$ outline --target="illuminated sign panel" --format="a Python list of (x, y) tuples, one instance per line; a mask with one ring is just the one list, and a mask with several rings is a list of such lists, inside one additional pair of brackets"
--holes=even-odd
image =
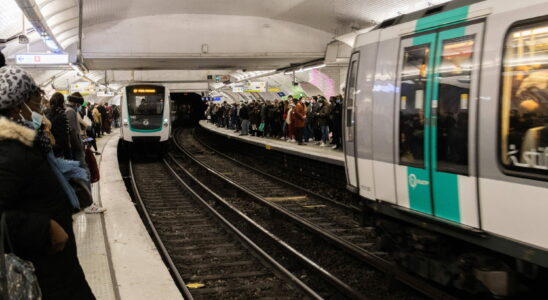
[(257, 92), (255, 93), (262, 92), (266, 92), (266, 82), (246, 82), (244, 86), (244, 92)]
[(152, 93), (156, 93), (156, 89), (133, 89), (133, 93), (145, 94)]
[(16, 65), (40, 65), (61, 64), (69, 64), (69, 56), (66, 54), (16, 54)]

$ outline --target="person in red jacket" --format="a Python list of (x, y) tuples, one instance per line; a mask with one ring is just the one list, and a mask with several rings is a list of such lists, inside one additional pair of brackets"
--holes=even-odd
[(306, 110), (304, 105), (302, 102), (302, 96), (299, 100), (295, 99), (294, 98), (295, 107), (293, 111), (293, 113), (294, 119), (293, 117), (294, 128), (296, 140), (297, 141), (299, 145), (305, 145), (303, 142), (303, 136), (306, 118)]

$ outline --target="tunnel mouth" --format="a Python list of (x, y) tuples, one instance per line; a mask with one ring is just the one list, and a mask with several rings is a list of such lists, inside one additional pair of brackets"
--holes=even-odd
[(199, 121), (204, 118), (204, 113), (206, 108), (206, 104), (202, 99), (202, 95), (192, 92), (178, 92), (174, 93), (170, 93), (171, 97), (172, 105), (171, 109), (172, 113), (172, 121), (174, 127), (193, 127), (197, 125)]

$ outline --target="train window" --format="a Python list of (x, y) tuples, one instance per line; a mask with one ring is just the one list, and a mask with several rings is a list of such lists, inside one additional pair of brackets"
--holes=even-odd
[(466, 36), (453, 39), (445, 40), (442, 45), (441, 54), (441, 62), (437, 69), (437, 77), (438, 87), (436, 145), (437, 149), (437, 170), (454, 173), (468, 174), (468, 134), (469, 102), (470, 86), (473, 63), (474, 36)]
[[(352, 54), (348, 78), (347, 82), (346, 97), (346, 117), (346, 127), (352, 127), (354, 123), (354, 105), (356, 94), (357, 77), (359, 57), (359, 52), (357, 52)], [(345, 130), (346, 140), (351, 143), (354, 139), (354, 134), (353, 130), (349, 129)]]
[(404, 49), (403, 68), (401, 76), (400, 99), (400, 119), (399, 130), (400, 134), (399, 147), (400, 163), (420, 167), (424, 167), (424, 113), (426, 80), (427, 78), (430, 49), (429, 45), (420, 45), (418, 46), (408, 47)]
[(517, 169), (535, 173), (548, 174), (548, 38), (548, 22), (532, 25), (523, 25), (512, 28), (507, 36), (505, 43), (502, 78), (501, 103), (501, 158), (504, 165), (511, 169)]
[(130, 94), (129, 93), (128, 97), (128, 111), (130, 115), (160, 115), (163, 113), (164, 101), (161, 94), (140, 95)]

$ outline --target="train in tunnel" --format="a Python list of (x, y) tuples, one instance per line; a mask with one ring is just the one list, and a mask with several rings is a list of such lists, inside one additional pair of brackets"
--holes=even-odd
[(121, 117), (122, 121), (121, 132), (121, 139), (126, 143), (153, 143), (166, 144), (171, 138), (171, 105), (169, 89), (163, 85), (141, 84), (133, 84), (123, 88), (121, 103)]

